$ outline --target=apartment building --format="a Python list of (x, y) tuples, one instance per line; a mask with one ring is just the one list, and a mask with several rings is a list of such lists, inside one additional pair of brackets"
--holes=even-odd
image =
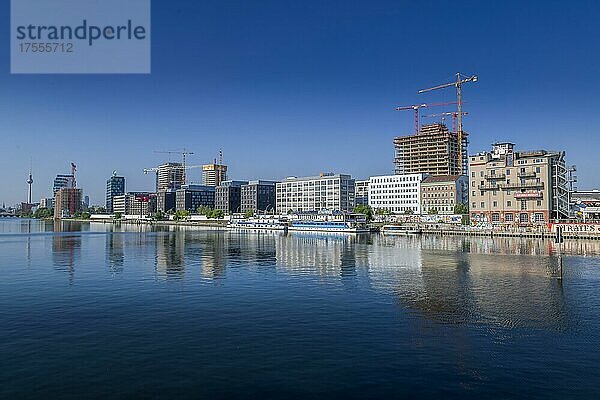
[(381, 176), (371, 177), (369, 181), (368, 198), (369, 204), (374, 210), (379, 209), (384, 209), (397, 214), (408, 213), (421, 214), (421, 203), (420, 198), (421, 184), (427, 175), (423, 173), (416, 174), (408, 174)]
[(322, 173), (318, 176), (308, 177), (290, 177), (276, 184), (276, 208), (279, 213), (314, 211), (327, 210), (349, 211), (353, 209), (355, 204), (355, 180), (350, 175), (327, 173)]
[(497, 224), (524, 224), (546, 223), (554, 219), (568, 218), (569, 213), (569, 192), (567, 186), (567, 174), (564, 152), (550, 152), (545, 150), (529, 151), (515, 151), (513, 143), (495, 143), (491, 151), (469, 156), (469, 168), (470, 212), (472, 221)]
[(54, 219), (73, 217), (76, 212), (82, 211), (82, 189), (61, 188), (56, 191), (54, 202)]
[(454, 214), (454, 209), (457, 204), (463, 204), (468, 207), (468, 177), (463, 175), (443, 175), (433, 176), (425, 177), (421, 184), (421, 208), (423, 213), (434, 212), (438, 214)]

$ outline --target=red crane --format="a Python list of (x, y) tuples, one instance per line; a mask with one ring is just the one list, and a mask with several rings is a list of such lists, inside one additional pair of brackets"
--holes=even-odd
[(72, 161), (71, 166), (71, 181), (70, 200), (69, 204), (70, 212), (70, 216), (73, 217), (75, 213), (75, 196), (76, 180), (75, 178), (76, 166)]
[(426, 103), (421, 104), (405, 106), (399, 106), (395, 107), (395, 111), (410, 110), (414, 110), (415, 114), (415, 134), (418, 134), (419, 130), (419, 109), (422, 108), (444, 106), (448, 105), (457, 104), (457, 102), (445, 102), (443, 103), (438, 103), (424, 104)]
[(432, 87), (425, 89), (419, 90), (418, 93), (423, 93), (446, 88), (449, 87), (455, 87), (457, 91), (457, 111), (458, 127), (459, 149), (459, 161), (460, 159), (463, 167), (463, 172), (466, 173), (466, 154), (463, 154), (462, 143), (463, 139), (462, 108), (463, 101), (462, 100), (462, 85), (471, 82), (478, 82), (478, 76), (474, 75), (470, 76), (466, 76), (457, 71), (456, 76), (456, 81), (451, 82)]

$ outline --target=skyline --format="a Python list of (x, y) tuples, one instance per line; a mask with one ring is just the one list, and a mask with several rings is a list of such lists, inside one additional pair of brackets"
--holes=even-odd
[[(480, 76), (479, 82), (465, 86), (465, 129), (470, 135), (469, 154), (489, 150), (491, 142), (512, 140), (519, 149), (566, 150), (568, 164), (577, 164), (580, 190), (600, 187), (600, 177), (594, 176), (595, 153), (600, 141), (594, 135), (590, 118), (599, 102), (595, 94), (600, 84), (595, 75), (597, 30), (592, 19), (599, 6), (588, 2), (579, 7), (561, 7), (560, 2), (550, 2), (542, 9), (530, 4), (511, 7), (465, 3), (467, 13), (449, 18), (452, 4), (419, 5), (388, 2), (366, 5), (340, 3), (298, 5), (267, 2), (255, 5), (229, 3), (217, 5), (174, 3), (170, 6), (154, 2), (152, 25), (152, 75), (9, 75), (8, 32), (1, 32), (0, 128), (5, 133), (0, 165), (8, 173), (0, 190), (0, 202), (14, 204), (25, 200), (31, 158), (33, 175), (33, 201), (50, 195), (54, 175), (69, 172), (70, 161), (78, 165), (77, 182), (94, 205), (104, 203), (105, 183), (114, 169), (127, 178), (127, 191), (154, 189), (154, 174), (143, 175), (142, 170), (180, 157), (166, 157), (153, 151), (186, 148), (196, 154), (188, 158), (189, 166), (211, 162), (222, 148), (231, 179), (282, 179), (288, 176), (307, 176), (330, 171), (350, 174), (357, 179), (393, 173), (393, 137), (413, 132), (413, 113), (393, 111), (396, 105), (455, 100), (454, 89), (417, 96), (417, 90), (451, 80), (457, 71)], [(201, 171), (189, 170), (190, 181), (201, 181)], [(428, 23), (425, 32), (419, 23), (427, 15)], [(460, 34), (450, 27), (462, 26)], [(586, 63), (572, 63), (585, 58)]]

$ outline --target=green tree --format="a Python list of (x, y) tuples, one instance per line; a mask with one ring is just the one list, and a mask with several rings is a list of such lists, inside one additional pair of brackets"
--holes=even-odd
[(430, 215), (434, 215), (438, 214), (438, 209), (436, 208), (429, 208), (428, 213)]
[(45, 207), (41, 207), (40, 209), (39, 207), (33, 215), (34, 218), (40, 219), (51, 218), (53, 215), (53, 210)]
[(184, 220), (189, 218), (188, 217), (192, 214), (189, 211), (185, 210), (178, 210), (175, 212), (174, 219), (178, 221), (180, 220)]
[(212, 208), (207, 206), (202, 205), (197, 208), (197, 213), (201, 215), (209, 216), (210, 214), (213, 210)]
[(212, 219), (223, 219), (224, 217), (224, 211), (215, 209), (216, 210), (213, 210), (206, 216)]
[(158, 210), (154, 215), (153, 218), (158, 221), (164, 220), (165, 218), (165, 217), (162, 211)]
[(122, 218), (122, 214), (118, 212), (116, 213), (114, 213), (114, 220), (120, 220)]
[(376, 216), (377, 215), (382, 216), (390, 215), (392, 213), (386, 208), (377, 208), (375, 211)]
[(249, 210), (244, 213), (244, 218), (246, 218), (246, 219), (254, 217), (254, 212)]
[(353, 212), (358, 213), (366, 215), (366, 217), (368, 221), (372, 220), (373, 216), (373, 212), (372, 208), (368, 205), (358, 205), (354, 208)]
[(454, 214), (459, 214), (464, 215), (469, 213), (468, 207), (466, 204), (462, 203), (457, 203), (454, 207)]

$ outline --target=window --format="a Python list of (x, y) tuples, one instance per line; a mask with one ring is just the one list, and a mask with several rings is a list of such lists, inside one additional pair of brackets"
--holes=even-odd
[(473, 178), (476, 177), (475, 171), (472, 171), (471, 175)]
[(527, 201), (525, 200), (521, 200), (521, 210), (527, 210)]
[(534, 216), (534, 221), (540, 223), (540, 222), (544, 222), (544, 214), (542, 213), (535, 213)]
[(496, 222), (496, 223), (500, 221), (500, 214), (498, 213), (493, 213), (492, 216), (492, 222)]
[(508, 170), (507, 168), (506, 173), (507, 176), (511, 174), (511, 170), (509, 168)]
[(472, 208), (475, 209), (476, 208), (476, 204), (474, 201), (472, 204)]
[(512, 213), (509, 213), (505, 214), (505, 221), (508, 222), (513, 222), (514, 220), (514, 215)]
[(519, 222), (522, 223), (528, 223), (529, 221), (529, 217), (527, 213), (523, 213), (519, 214)]
[(497, 207), (497, 201), (493, 201), (493, 207)]
[(538, 206), (542, 206), (542, 201), (541, 200), (537, 200), (536, 205)]
[(540, 173), (541, 172), (541, 168), (539, 167), (540, 166), (536, 167), (536, 173)]
[(512, 201), (508, 200), (507, 203), (507, 207), (512, 207)]
[(485, 203), (483, 202), (480, 203), (482, 209), (485, 208)]

